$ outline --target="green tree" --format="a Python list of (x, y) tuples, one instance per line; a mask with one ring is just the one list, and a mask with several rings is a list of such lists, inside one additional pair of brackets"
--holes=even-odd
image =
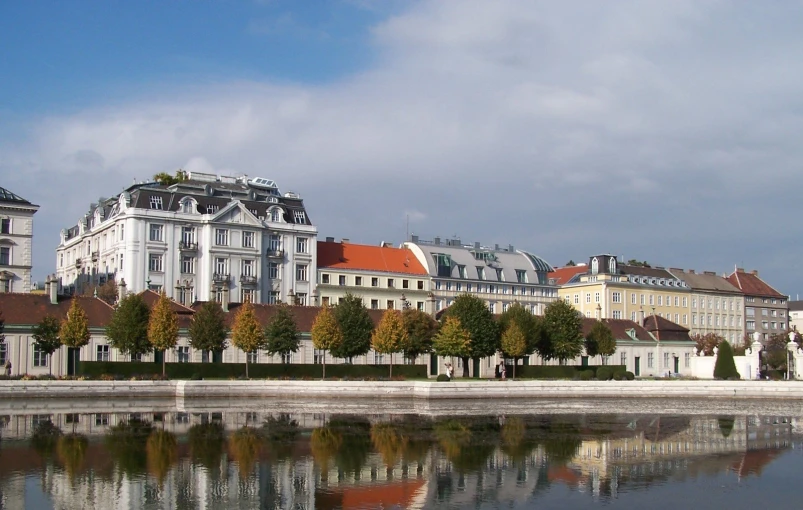
[(390, 354), (389, 377), (392, 377), (393, 354), (401, 351), (403, 347), (406, 343), (408, 334), (403, 322), (400, 312), (392, 309), (387, 309), (383, 314), (383, 316), (377, 328), (373, 331), (371, 343), (373, 349), (377, 352), (384, 354)]
[(705, 356), (713, 356), (714, 350), (721, 342), (725, 340), (722, 336), (715, 333), (708, 333), (704, 335), (700, 334), (691, 335), (691, 339), (696, 343), (696, 349)]
[(147, 439), (153, 431), (152, 423), (136, 418), (132, 418), (111, 427), (105, 438), (105, 443), (108, 451), (122, 473), (132, 476), (137, 476), (145, 473), (147, 465), (147, 456), (146, 447)]
[(311, 337), (313, 345), (316, 349), (324, 351), (323, 357), (322, 378), (325, 379), (325, 361), (326, 351), (332, 351), (340, 346), (343, 342), (343, 334), (337, 321), (332, 311), (329, 307), (323, 307), (318, 313), (311, 328)]
[(726, 380), (733, 378), (740, 378), (740, 375), (735, 365), (732, 348), (729, 342), (723, 340), (719, 346), (713, 374), (715, 379)]
[(188, 435), (188, 441), (191, 453), (191, 457), (194, 463), (199, 463), (208, 469), (211, 470), (220, 465), (220, 459), (224, 451), (225, 435), (225, 431), (223, 425), (217, 421), (193, 425), (189, 428)]
[(188, 177), (187, 172), (181, 169), (177, 170), (175, 175), (171, 175), (166, 172), (162, 172), (158, 173), (153, 176), (153, 180), (158, 183), (165, 186), (170, 186), (186, 180)]
[(571, 258), (565, 265), (565, 267), (572, 267), (576, 266), (576, 264)]
[(568, 360), (580, 355), (583, 346), (582, 321), (580, 314), (567, 302), (561, 299), (551, 303), (546, 307), (543, 319), (545, 333), (548, 340), (539, 352), (546, 359), (558, 359), (562, 365)]
[(614, 354), (617, 346), (614, 336), (610, 328), (604, 322), (597, 320), (585, 340), (585, 346), (587, 355), (593, 357), (600, 355), (603, 356), (603, 365), (606, 357)]
[(253, 307), (250, 302), (246, 300), (242, 305), (235, 318), (232, 330), (232, 336), (231, 340), (233, 345), (246, 353), (246, 378), (249, 378), (248, 369), (248, 358), (247, 354), (255, 352), (265, 346), (265, 333), (256, 317)]
[(106, 334), (112, 347), (116, 348), (125, 355), (129, 355), (132, 360), (150, 351), (151, 345), (148, 339), (148, 329), (150, 314), (150, 310), (140, 295), (136, 294), (129, 294), (119, 302), (106, 329)]
[(193, 348), (205, 352), (220, 352), (226, 349), (228, 345), (227, 338), (228, 331), (225, 321), (225, 313), (219, 303), (214, 301), (204, 302), (194, 315), (188, 331), (190, 344)]
[(402, 320), (407, 333), (406, 339), (401, 349), (406, 357), (415, 359), (422, 354), (431, 352), (433, 338), (437, 331), (437, 322), (428, 314), (420, 310), (413, 308), (407, 308), (402, 313)]
[(47, 315), (32, 330), (35, 345), (43, 352), (45, 352), (49, 359), (48, 361), (49, 373), (52, 373), (52, 354), (61, 347), (62, 343), (59, 337), (60, 327), (60, 323), (57, 318), (51, 315)]
[[(516, 322), (511, 322), (502, 335), (501, 342), (501, 349), (504, 354), (515, 359), (525, 355), (527, 347), (527, 341), (524, 333)], [(513, 379), (515, 379), (516, 366), (514, 362), (513, 371)]]
[(371, 337), (374, 326), (373, 322), (368, 311), (364, 306), (361, 298), (348, 292), (343, 299), (335, 306), (333, 312), (342, 332), (343, 340), (339, 345), (331, 350), (333, 356), (350, 360), (352, 357), (366, 354), (370, 348)]
[(468, 359), (477, 359), (491, 356), (499, 350), (500, 340), (500, 332), (499, 325), (483, 300), (475, 296), (467, 294), (462, 294), (455, 299), (452, 305), (448, 307), (444, 315), (459, 319), (460, 325), (468, 332), (470, 341), (467, 353), (463, 357), (463, 376), (468, 378), (469, 374)]
[[(59, 332), (59, 336), (63, 345), (74, 349), (74, 356), (80, 357), (80, 348), (88, 344), (91, 337), (89, 330), (88, 319), (84, 310), (78, 303), (78, 298), (73, 298), (71, 305), (66, 317), (61, 323)], [(74, 361), (74, 363), (78, 361), (77, 357)]]
[[(148, 337), (151, 344), (156, 350), (166, 351), (175, 347), (178, 340), (178, 319), (176, 314), (172, 309), (171, 302), (164, 292), (162, 292), (150, 315), (148, 329)], [(162, 356), (163, 377), (166, 373), (166, 356)]]
[(460, 320), (456, 317), (447, 317), (433, 340), (433, 350), (438, 356), (447, 357), (465, 357), (470, 348), (470, 335), (462, 326)]
[(628, 260), (626, 265), (637, 267), (642, 267), (649, 268), (652, 266), (646, 261), (639, 261), (635, 259), (632, 259)]
[(279, 305), (275, 313), (268, 323), (265, 330), (266, 342), (266, 350), (270, 356), (277, 354), (286, 355), (292, 352), (297, 352), (300, 342), (300, 334), (290, 307), (286, 305)]
[(514, 303), (501, 315), (499, 322), (501, 331), (506, 331), (514, 323), (524, 336), (526, 344), (524, 353), (518, 356), (514, 356), (503, 348), (501, 349), (505, 356), (513, 358), (517, 364), (517, 358), (529, 355), (535, 352), (542, 341), (543, 333), (539, 317), (537, 317), (528, 311), (525, 307), (518, 303)]
[(48, 459), (52, 457), (57, 448), (58, 441), (63, 434), (61, 430), (49, 420), (37, 424), (31, 435), (30, 441), (33, 448), (43, 459)]

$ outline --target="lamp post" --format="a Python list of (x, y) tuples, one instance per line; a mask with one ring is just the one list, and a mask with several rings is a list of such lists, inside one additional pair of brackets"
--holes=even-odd
[(798, 347), (795, 341), (796, 334), (793, 330), (788, 333), (789, 342), (787, 344), (787, 380), (791, 380), (795, 375), (793, 367), (794, 363), (794, 352)]

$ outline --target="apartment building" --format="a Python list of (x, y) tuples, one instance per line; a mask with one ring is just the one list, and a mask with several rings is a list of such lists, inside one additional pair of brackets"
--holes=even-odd
[(33, 228), (33, 216), (40, 207), (4, 188), (0, 187), (0, 293), (14, 292), (21, 293), (27, 293), (31, 291), (32, 248)]
[(745, 332), (752, 335), (757, 332), (761, 335), (762, 341), (766, 342), (771, 335), (786, 332), (789, 326), (789, 309), (788, 296), (781, 293), (762, 280), (756, 270), (746, 272), (742, 267), (737, 269), (727, 277), (728, 281), (742, 292), (744, 296), (744, 310)]
[(335, 242), (334, 238), (329, 237), (324, 241), (319, 241), (317, 247), (318, 265), (318, 278), (317, 287), (322, 306), (335, 305), (348, 293), (361, 297), (365, 306), (371, 309), (396, 309), (413, 308), (432, 313), (430, 294), (431, 277), (415, 256), (412, 251), (406, 248), (397, 248), (385, 243), (377, 246), (354, 244), (345, 239), (340, 242)]
[(63, 230), (56, 252), (56, 276), (64, 293), (79, 293), (88, 285), (99, 285), (110, 279), (126, 282), (129, 292), (162, 291), (181, 304), (188, 305), (197, 300), (222, 300), (225, 292), (233, 302), (249, 300), (256, 303), (289, 302), (302, 305), (314, 303), (316, 267), (317, 229), (311, 222), (300, 196), (293, 192), (282, 193), (274, 181), (265, 178), (229, 177), (193, 172), (183, 181), (168, 186), (153, 182), (134, 184), (115, 197), (91, 205), (89, 211), (74, 225)]
[(545, 307), (557, 298), (558, 291), (556, 286), (549, 283), (547, 274), (554, 269), (543, 259), (531, 253), (515, 249), (512, 245), (505, 248), (482, 246), (479, 242), (472, 245), (463, 244), (459, 239), (424, 241), (414, 234), (408, 242), (403, 243), (402, 248), (410, 250), (427, 272), (432, 282), (432, 292), (436, 312), (449, 307), (457, 296), (466, 293), (475, 295), (486, 301), (492, 313), (502, 313), (516, 301), (535, 314), (542, 314)]
[(731, 284), (725, 277), (709, 271), (698, 273), (691, 269), (687, 271), (671, 267), (668, 271), (686, 283), (691, 290), (688, 313), (691, 318), (689, 326), (692, 335), (713, 333), (721, 336), (733, 345), (742, 345), (745, 334), (743, 315), (745, 297), (741, 290)]

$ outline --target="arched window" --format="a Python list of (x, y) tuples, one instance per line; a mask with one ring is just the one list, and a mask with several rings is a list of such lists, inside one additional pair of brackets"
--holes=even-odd
[(195, 212), (194, 202), (193, 200), (189, 198), (185, 198), (181, 203), (181, 212), (184, 213), (190, 214), (194, 212)]
[(280, 222), (281, 220), (281, 210), (278, 208), (272, 208), (270, 211), (270, 221), (273, 222)]
[(608, 262), (608, 271), (610, 274), (614, 274), (617, 272), (616, 263), (616, 259), (613, 257), (611, 257)]
[(598, 260), (595, 256), (592, 260), (591, 265), (591, 274), (598, 274), (599, 268), (599, 264)]

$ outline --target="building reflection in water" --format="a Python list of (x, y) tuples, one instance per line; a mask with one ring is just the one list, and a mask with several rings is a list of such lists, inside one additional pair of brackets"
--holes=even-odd
[(756, 476), (793, 442), (793, 420), (788, 417), (744, 416), (540, 415), (452, 417), (361, 415), (285, 414), (223, 411), (207, 413), (166, 412), (162, 413), (17, 414), (0, 416), (0, 509), (23, 509), (33, 495), (25, 493), (35, 487), (57, 508), (140, 508), (144, 506), (214, 509), (218, 508), (315, 509), (346, 508), (421, 508), (441, 505), (476, 506), (484, 501), (507, 506), (531, 500), (558, 484), (597, 498), (615, 498), (625, 491), (648, 490), (651, 485), (729, 471), (739, 477)]

